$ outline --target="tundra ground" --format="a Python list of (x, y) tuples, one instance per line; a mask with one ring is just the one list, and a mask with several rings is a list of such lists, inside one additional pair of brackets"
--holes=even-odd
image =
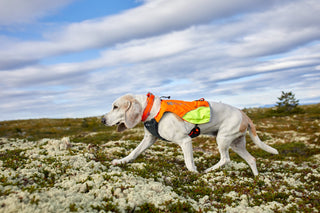
[(263, 141), (279, 150), (280, 155), (273, 155), (258, 149), (247, 137), (247, 149), (257, 160), (257, 165), (260, 175), (254, 178), (249, 167), (243, 160), (230, 150), (232, 162), (227, 166), (209, 173), (202, 172), (219, 161), (219, 155), (214, 138), (203, 136), (195, 138), (193, 143), (195, 162), (200, 173), (194, 173), (187, 171), (180, 148), (173, 143), (159, 141), (130, 164), (115, 166), (110, 164), (112, 159), (124, 157), (138, 145), (143, 136), (142, 125), (122, 133), (115, 132), (115, 127), (105, 127), (99, 124), (99, 118), (69, 119), (43, 119), (0, 122), (0, 212), (211, 212), (320, 212), (320, 105), (303, 106), (304, 113), (292, 115), (272, 115), (269, 109), (249, 109), (245, 110), (255, 123), (260, 137)]

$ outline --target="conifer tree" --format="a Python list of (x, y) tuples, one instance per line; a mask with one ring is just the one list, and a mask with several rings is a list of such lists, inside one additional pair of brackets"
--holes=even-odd
[(291, 92), (286, 92), (282, 91), (281, 97), (278, 97), (279, 101), (277, 103), (277, 111), (281, 113), (291, 113), (298, 112), (299, 110), (298, 106), (299, 104), (299, 100), (296, 99), (294, 94), (290, 91)]

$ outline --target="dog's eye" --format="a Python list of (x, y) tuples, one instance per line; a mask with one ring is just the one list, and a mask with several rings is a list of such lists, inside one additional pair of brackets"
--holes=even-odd
[(118, 108), (118, 106), (113, 106), (113, 110), (119, 109)]

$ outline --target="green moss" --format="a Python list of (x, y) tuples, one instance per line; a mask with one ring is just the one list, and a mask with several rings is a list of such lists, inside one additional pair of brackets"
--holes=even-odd
[(160, 213), (164, 211), (161, 211), (161, 209), (155, 207), (155, 205), (151, 203), (145, 203), (137, 207), (135, 207), (133, 211), (130, 212), (141, 213)]
[(122, 137), (123, 136), (119, 133), (117, 133), (111, 132), (113, 133), (107, 132), (101, 132), (99, 133), (91, 136), (85, 135), (87, 134), (82, 134), (72, 137), (72, 142), (78, 142), (90, 144), (103, 144), (109, 141), (116, 141), (121, 139)]
[(78, 210), (78, 208), (77, 208), (75, 203), (71, 203), (69, 206), (70, 213), (71, 212), (77, 212)]
[(91, 205), (91, 209), (92, 207), (93, 209), (98, 211), (99, 212), (112, 212), (116, 213), (120, 212), (120, 211), (117, 206), (114, 202), (112, 197), (110, 198), (105, 197), (103, 200), (105, 203), (102, 205)]
[(25, 164), (25, 163), (27, 159), (24, 155), (23, 152), (25, 150), (19, 149), (15, 149), (13, 150), (9, 150), (2, 152), (0, 152), (0, 159), (3, 163), (3, 167), (10, 168), (14, 170), (15, 170)]
[(33, 196), (30, 201), (30, 204), (33, 204), (38, 205), (39, 201), (39, 199), (36, 199), (35, 196)]
[(74, 135), (79, 134), (85, 132), (91, 132), (102, 131), (110, 129), (112, 128), (103, 126), (98, 118), (92, 117), (93, 118), (65, 119), (36, 119), (24, 120), (4, 121), (0, 122), (0, 137), (15, 138), (27, 138), (30, 140), (38, 140), (44, 138), (60, 138), (66, 136)]
[(169, 212), (188, 212), (193, 213), (191, 212), (196, 212), (193, 208), (190, 203), (184, 202), (180, 202), (178, 199), (178, 202), (167, 202), (167, 203), (166, 207)]
[[(0, 196), (6, 196), (12, 193), (11, 189), (1, 190), (0, 188)], [(2, 183), (4, 187), (6, 185), (4, 183), (6, 182), (4, 181), (2, 177), (1, 179), (1, 185)], [(11, 185), (11, 183), (6, 183), (9, 185)], [(4, 182), (2, 182), (3, 180)]]
[(260, 149), (259, 149), (252, 151), (256, 157), (263, 158), (267, 158), (271, 160), (285, 160), (290, 158), (292, 160), (297, 163), (302, 163), (306, 161), (312, 160), (312, 156), (320, 153), (320, 149), (315, 147), (311, 148), (304, 143), (300, 142), (291, 142), (293, 143), (275, 144), (272, 146), (277, 149), (279, 151), (279, 155), (273, 155), (266, 152)]

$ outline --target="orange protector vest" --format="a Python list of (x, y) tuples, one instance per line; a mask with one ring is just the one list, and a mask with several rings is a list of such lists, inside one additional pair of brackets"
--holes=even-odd
[(195, 122), (191, 120), (186, 117), (184, 117), (187, 113), (191, 112), (196, 115), (195, 116), (199, 117), (203, 117), (203, 115), (201, 115), (200, 107), (205, 107), (207, 110), (206, 109), (206, 114), (208, 114), (208, 110), (210, 111), (209, 104), (208, 102), (202, 99), (194, 101), (189, 102), (178, 100), (161, 100), (161, 105), (160, 110), (154, 119), (159, 123), (162, 117), (165, 112), (170, 112), (174, 113), (183, 119), (191, 123), (197, 124), (204, 123), (208, 122), (208, 116), (210, 120), (210, 113), (204, 118), (203, 121), (198, 122), (198, 121)]

